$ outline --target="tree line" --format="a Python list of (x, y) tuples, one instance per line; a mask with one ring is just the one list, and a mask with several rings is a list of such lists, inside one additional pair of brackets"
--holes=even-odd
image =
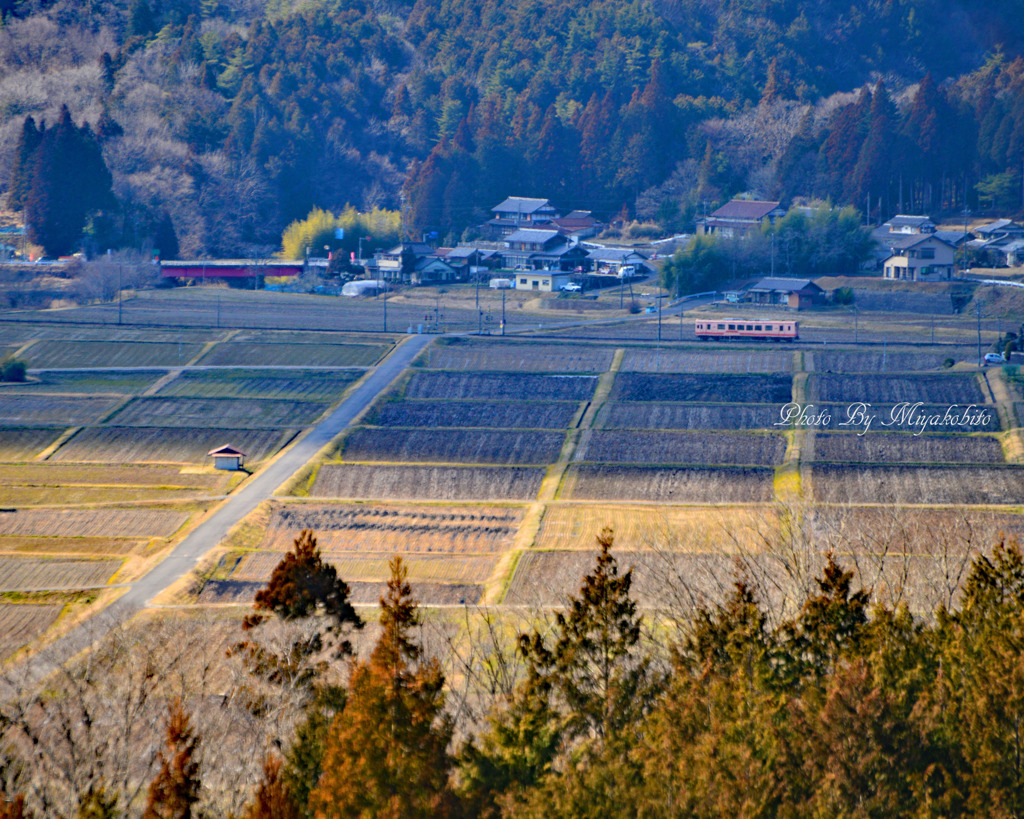
[[(424, 0), (381, 7), (358, 0), (257, 4), (244, 0), (133, 0), (88, 13), (73, 0), (10, 1), (1, 13), (0, 65), (19, 74), (24, 91), (4, 109), (7, 134), (65, 101), (80, 122), (89, 115), (118, 199), (85, 233), (97, 248), (159, 244), (173, 232), (186, 254), (243, 255), (276, 249), (286, 226), (317, 208), (402, 209), (409, 229), (455, 240), (489, 216), (489, 208), (509, 195), (540, 196), (608, 218), (625, 211), (676, 229), (737, 192), (751, 190), (766, 198), (818, 197), (868, 210), (876, 221), (900, 208), (947, 212), (1019, 208), (1024, 93), (1013, 2), (982, 8), (957, 0), (897, 0), (863, 13), (840, 4), (597, 0), (560, 3)], [(26, 175), (16, 168), (21, 146), (0, 169), (16, 206)], [(44, 21), (52, 35), (37, 43)]]
[[(322, 557), (311, 532), (303, 532), (258, 595), (232, 652), (243, 660), (252, 684), (243, 691), (252, 715), (272, 713), (279, 698), (297, 696), (301, 713), (291, 736), (270, 736), (259, 783), (236, 815), (253, 819), (313, 817), (790, 816), (1019, 816), (1024, 809), (1021, 724), (1024, 713), (1024, 554), (1015, 541), (1000, 541), (968, 564), (959, 603), (923, 619), (872, 600), (831, 552), (792, 615), (776, 617), (743, 575), (720, 603), (701, 603), (669, 632), (665, 654), (635, 600), (632, 569), (620, 569), (608, 530), (598, 536), (596, 562), (551, 622), (519, 631), (513, 647), (523, 670), (476, 724), (457, 725), (445, 705), (454, 682), (423, 649), (420, 614), (402, 560), (395, 557), (380, 605), (376, 644), (365, 659), (355, 658), (349, 638), (365, 625), (348, 601), (348, 587)], [(83, 780), (69, 816), (106, 817), (142, 814), (145, 818), (202, 816), (204, 758), (216, 742), (179, 696), (168, 696), (162, 747), (155, 755), (155, 775), (129, 804), (110, 781)], [(39, 794), (17, 791), (17, 757), (11, 754), (4, 770), (0, 817), (31, 817)], [(28, 715), (5, 709), (5, 741), (16, 750), (17, 730), (31, 730)], [(281, 642), (268, 639), (263, 629), (306, 623)], [(495, 672), (507, 655), (490, 653), (486, 662)], [(343, 680), (329, 674), (339, 663), (348, 667)]]

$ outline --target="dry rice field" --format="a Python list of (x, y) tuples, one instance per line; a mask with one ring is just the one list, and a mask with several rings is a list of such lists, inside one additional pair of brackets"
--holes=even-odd
[(576, 500), (631, 501), (706, 504), (731, 503), (762, 503), (772, 499), (774, 470), (762, 467), (722, 468), (682, 468), (577, 464), (569, 467), (560, 497)]
[[(473, 605), (479, 602), (483, 590), (482, 586), (461, 584), (450, 584), (427, 582), (412, 583), (412, 590), (417, 602), (424, 606)], [(264, 583), (254, 581), (210, 580), (203, 587), (198, 597), (199, 604), (250, 604), (258, 590), (263, 587)], [(376, 582), (353, 582), (348, 584), (350, 591), (349, 600), (358, 605), (376, 605), (385, 592), (385, 584)]]
[(878, 351), (804, 351), (803, 356), (804, 368), (809, 371), (836, 373), (858, 373), (873, 374), (881, 372), (910, 372), (942, 369), (947, 358), (959, 360), (974, 353), (974, 350), (951, 349), (947, 351), (932, 352)]
[(186, 370), (159, 391), (160, 397), (205, 398), (283, 398), (312, 401), (333, 401), (339, 398), (347, 387), (363, 373), (358, 370), (335, 371), (321, 370), (257, 370), (231, 369), (227, 370)]
[(315, 532), (319, 545), (324, 552), (381, 552), (466, 554), (501, 552), (511, 548), (523, 514), (522, 508), (488, 506), (458, 507), (345, 504), (330, 505), (293, 504), (275, 508), (259, 548), (266, 550), (288, 550), (301, 530), (309, 528)]
[(215, 423), (230, 428), (278, 428), (286, 426), (304, 426), (312, 423), (327, 407), (327, 403), (273, 399), (193, 398), (136, 398), (112, 417), (111, 423), (121, 426), (146, 427), (154, 426), (173, 427), (190, 427)]
[(22, 395), (0, 392), (0, 423), (12, 425), (25, 425), (58, 424), (66, 426), (75, 426), (95, 423), (114, 408), (121, 399), (114, 397), (66, 396), (44, 395)]
[[(405, 554), (402, 559), (408, 569), (408, 578), (413, 582), (469, 583), (474, 584), (486, 582), (493, 572), (499, 555), (460, 555), (457, 559), (448, 554)], [(347, 582), (364, 581), (385, 582), (390, 575), (388, 564), (395, 554), (390, 552), (362, 552), (354, 554), (323, 551), (324, 558), (336, 568), (339, 576)], [(274, 551), (246, 553), (236, 564), (229, 578), (233, 580), (259, 581), (266, 583), (274, 569), (282, 559), (282, 553)]]
[(641, 429), (664, 430), (680, 429), (693, 430), (738, 430), (771, 429), (780, 417), (778, 407), (764, 404), (739, 404), (629, 403), (614, 402), (605, 404), (598, 413), (595, 426), (604, 429)]
[(192, 488), (176, 488), (125, 486), (20, 486), (0, 485), (0, 505), (21, 508), (47, 506), (72, 506), (91, 504), (189, 500), (212, 493)]
[(257, 462), (275, 453), (295, 435), (295, 430), (269, 429), (178, 428), (160, 427), (139, 428), (110, 426), (84, 429), (73, 437), (52, 456), (52, 461), (117, 464), (145, 462), (166, 463), (207, 464), (209, 450), (227, 444), (235, 446), (248, 454), (247, 463)]
[(811, 479), (814, 501), (829, 503), (875, 503), (946, 504), (1018, 504), (1024, 502), (1024, 470), (1010, 467), (958, 466), (944, 467), (858, 466), (813, 466)]
[(514, 402), (414, 400), (410, 401), (386, 401), (378, 404), (367, 417), (367, 423), (387, 427), (430, 427), (434, 428), (475, 427), (511, 429), (518, 428), (541, 429), (566, 429), (579, 409), (573, 402)]
[(587, 430), (576, 452), (576, 461), (615, 463), (659, 464), (745, 465), (764, 466), (780, 464), (785, 453), (786, 441), (783, 435), (719, 431), (713, 432), (614, 431)]
[(55, 441), (63, 433), (62, 429), (0, 427), (0, 459), (7, 462), (17, 462), (33, 458)]
[(986, 400), (974, 375), (961, 373), (941, 375), (904, 375), (897, 378), (879, 375), (841, 375), (831, 373), (812, 375), (808, 383), (808, 400), (818, 402), (837, 402), (844, 403), (857, 402), (890, 404), (904, 402), (944, 405), (983, 404)]
[(620, 369), (625, 372), (697, 373), (714, 374), (789, 373), (794, 369), (794, 356), (792, 352), (780, 351), (735, 351), (713, 350), (701, 351), (679, 350), (657, 350), (630, 348), (625, 352)]
[(188, 342), (88, 341), (42, 340), (32, 345), (26, 355), (33, 368), (79, 368), (86, 369), (97, 366), (114, 367), (182, 366), (187, 363), (202, 350), (202, 344)]
[(517, 401), (577, 401), (588, 400), (592, 397), (596, 384), (596, 376), (560, 376), (529, 374), (416, 372), (410, 380), (404, 392), (405, 399), (443, 399), (448, 400), (481, 399)]
[(231, 475), (223, 472), (187, 471), (177, 467), (140, 465), (122, 465), (118, 466), (83, 464), (55, 464), (47, 462), (26, 464), (0, 464), (0, 485), (34, 485), (57, 486), (94, 485), (130, 486), (148, 486), (168, 488), (189, 488), (216, 491), (223, 491), (231, 480)]
[(536, 496), (545, 472), (542, 468), (518, 467), (409, 466), (384, 464), (366, 465), (328, 465), (321, 466), (309, 494), (315, 497), (384, 499), (425, 499), (435, 501), (480, 500), (498, 499), (505, 500), (531, 500)]
[(1000, 443), (995, 437), (981, 436), (922, 434), (918, 436), (907, 433), (868, 433), (861, 435), (850, 432), (833, 434), (816, 433), (811, 437), (811, 447), (804, 449), (804, 459), (819, 462), (876, 463), (905, 465), (914, 464), (995, 464), (1003, 462), (1003, 451)]
[(60, 604), (0, 603), (0, 660), (4, 659), (22, 646), (42, 635), (57, 618), (64, 607)]
[(418, 463), (445, 462), (510, 465), (547, 464), (557, 459), (565, 438), (564, 432), (533, 430), (495, 430), (461, 429), (456, 435), (447, 430), (392, 428), (359, 428), (345, 438), (342, 456), (348, 462), (383, 461)]
[(38, 555), (72, 554), (98, 556), (115, 556), (143, 552), (148, 543), (149, 539), (108, 538), (98, 537), (18, 537), (0, 536), (0, 553), (16, 554), (27, 553)]
[(658, 374), (620, 373), (616, 378), (610, 397), (612, 401), (643, 402), (652, 401), (667, 402), (754, 403), (784, 404), (792, 400), (792, 378), (787, 375), (728, 375), (711, 378), (701, 374)]
[(430, 369), (472, 371), (496, 371), (570, 373), (576, 372), (583, 373), (603, 372), (610, 367), (615, 348), (564, 344), (472, 341), (455, 341), (431, 349), (419, 362)]
[(251, 365), (272, 366), (320, 367), (363, 367), (372, 366), (390, 349), (389, 345), (369, 344), (271, 343), (267, 342), (228, 341), (216, 344), (197, 364), (242, 367)]
[[(42, 372), (32, 376), (32, 380), (6, 389), (10, 392), (32, 394), (72, 393), (91, 395), (128, 395), (142, 393), (166, 373), (159, 370), (131, 371), (66, 370)], [(35, 362), (31, 360), (31, 366), (36, 367)]]
[(638, 507), (605, 505), (596, 510), (592, 505), (558, 504), (547, 507), (536, 543), (537, 549), (578, 549), (593, 550), (598, 534), (606, 527), (613, 531), (617, 549), (645, 549), (658, 548), (676, 551), (715, 551), (741, 547), (747, 551), (758, 551), (777, 526), (777, 511), (770, 507), (704, 508), (666, 506)]
[(42, 558), (15, 556), (0, 556), (0, 592), (18, 592), (40, 590), (73, 590), (104, 586), (121, 566), (121, 560), (81, 560), (57, 558)]
[(181, 527), (189, 517), (189, 512), (157, 509), (68, 509), (22, 510), (0, 512), (0, 536), (59, 537), (135, 538), (150, 537), (169, 537)]

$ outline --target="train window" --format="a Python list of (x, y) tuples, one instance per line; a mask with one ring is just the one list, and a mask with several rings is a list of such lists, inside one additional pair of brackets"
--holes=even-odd
[(718, 329), (720, 330), (724, 330), (725, 328), (725, 324), (718, 324)]
[(760, 325), (755, 326), (755, 328), (756, 331), (760, 331), (762, 330), (762, 326)]
[(773, 326), (771, 325), (765, 325), (765, 330), (767, 331), (771, 331), (773, 330)]
[(746, 325), (746, 330), (750, 331), (754, 330), (753, 325)]
[(729, 324), (728, 329), (731, 330), (735, 330), (736, 328), (737, 327), (733, 324)]

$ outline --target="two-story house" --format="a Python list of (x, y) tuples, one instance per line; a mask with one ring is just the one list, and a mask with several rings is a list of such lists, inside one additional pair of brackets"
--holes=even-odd
[(546, 199), (519, 197), (510, 197), (492, 209), (494, 217), (482, 226), (487, 234), (495, 238), (503, 238), (522, 227), (529, 228), (549, 227), (551, 221), (559, 216), (557, 209)]
[(917, 233), (891, 239), (888, 244), (889, 253), (882, 261), (884, 278), (914, 281), (934, 281), (952, 279), (955, 268), (955, 248), (953, 244), (931, 233)]
[(779, 201), (743, 200), (733, 199), (697, 223), (698, 234), (711, 235), (726, 239), (739, 238), (752, 231), (759, 230), (764, 223), (772, 224), (786, 214)]
[(502, 254), (506, 267), (518, 270), (554, 270), (569, 271), (582, 266), (587, 256), (587, 252), (556, 230), (522, 228), (505, 237), (506, 250)]

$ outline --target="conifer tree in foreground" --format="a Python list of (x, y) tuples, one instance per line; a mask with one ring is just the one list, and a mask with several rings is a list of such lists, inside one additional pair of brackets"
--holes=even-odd
[(160, 768), (149, 788), (146, 808), (141, 819), (192, 819), (194, 807), (198, 801), (201, 785), (198, 752), (200, 737), (192, 728), (189, 716), (179, 699), (170, 702), (165, 745), (159, 756)]
[(397, 556), (390, 564), (391, 576), (384, 596), (380, 599), (382, 632), (368, 662), (357, 662), (352, 669), (345, 708), (332, 722), (326, 743), (322, 776), (310, 796), (311, 813), (318, 819), (349, 817), (399, 819), (452, 816), (455, 802), (448, 784), (451, 762), (447, 750), (452, 734), (452, 722), (444, 714), (443, 675), (437, 660), (422, 661), (422, 649), (412, 634), (420, 620), (402, 559)]

